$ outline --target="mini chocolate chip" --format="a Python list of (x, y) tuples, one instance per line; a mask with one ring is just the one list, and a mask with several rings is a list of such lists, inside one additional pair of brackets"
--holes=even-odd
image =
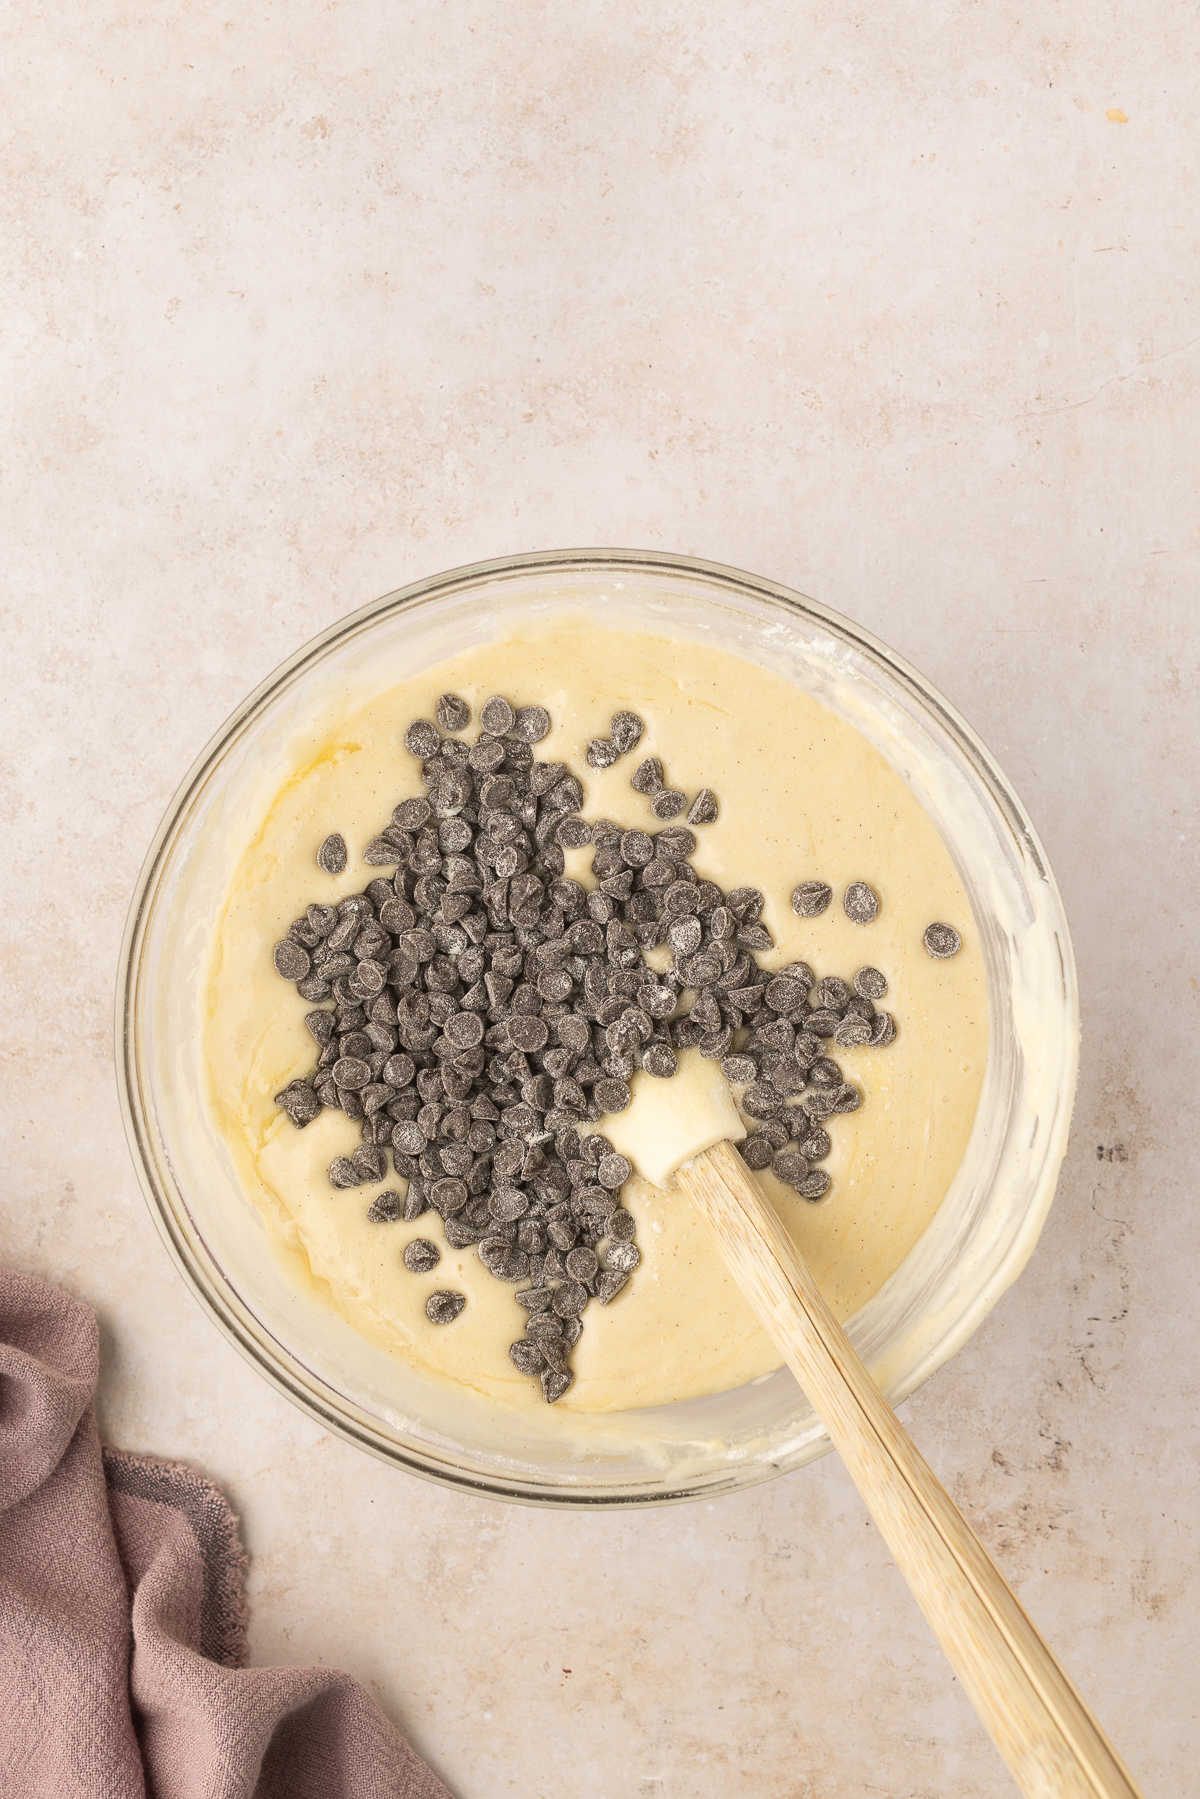
[(344, 839), (340, 833), (331, 833), (323, 840), (316, 853), (317, 866), (324, 872), (332, 876), (337, 876), (344, 872), (348, 863), (348, 850)]
[(402, 1257), (405, 1267), (411, 1272), (421, 1274), (430, 1272), (440, 1261), (441, 1255), (436, 1245), (426, 1238), (414, 1238), (405, 1246)]
[(610, 1245), (605, 1256), (605, 1271), (619, 1272), (626, 1275), (634, 1271), (641, 1262), (641, 1254), (633, 1242), (618, 1242)]
[(785, 974), (778, 974), (768, 983), (765, 990), (765, 1002), (774, 1013), (791, 1016), (807, 1004), (807, 990), (801, 982)]
[(341, 1056), (332, 1066), (332, 1074), (335, 1084), (341, 1089), (355, 1091), (366, 1087), (371, 1079), (371, 1069), (368, 1061), (352, 1056)]
[(412, 1057), (402, 1052), (387, 1057), (381, 1071), (383, 1080), (392, 1087), (398, 1089), (407, 1087), (413, 1082), (416, 1070)]
[(862, 998), (874, 1002), (885, 996), (888, 989), (888, 983), (885, 976), (877, 968), (867, 965), (857, 970), (852, 979), (853, 990)]
[(535, 1343), (526, 1338), (522, 1338), (511, 1344), (509, 1350), (511, 1360), (520, 1373), (529, 1376), (539, 1375), (546, 1367), (544, 1355)]
[(569, 814), (561, 819), (555, 827), (555, 839), (563, 849), (575, 849), (583, 847), (592, 841), (592, 828), (585, 820), (577, 815)]
[(614, 713), (610, 723), (610, 735), (620, 755), (625, 755), (634, 749), (641, 740), (645, 729), (644, 721), (636, 714), (626, 709)]
[(809, 1172), (809, 1163), (802, 1153), (791, 1149), (783, 1149), (774, 1157), (773, 1171), (779, 1179), (798, 1190), (802, 1181), (806, 1178)]
[(832, 887), (826, 882), (815, 880), (799, 883), (793, 890), (791, 896), (792, 911), (799, 917), (812, 918), (820, 915), (827, 909), (832, 899)]
[(457, 694), (446, 692), (441, 695), (436, 704), (435, 712), (437, 723), (442, 732), (455, 733), (464, 730), (470, 721), (471, 711), (467, 701)]
[(597, 1179), (602, 1186), (614, 1191), (619, 1191), (632, 1174), (632, 1165), (624, 1155), (614, 1151), (610, 1151), (601, 1157), (596, 1169)]
[(302, 1129), (314, 1120), (322, 1109), (322, 1101), (314, 1087), (309, 1082), (294, 1080), (281, 1092), (275, 1095), (275, 1103), (284, 1110), (295, 1127)]
[(403, 1217), (406, 1222), (413, 1222), (429, 1209), (428, 1194), (424, 1181), (416, 1174), (409, 1178), (403, 1206)]
[(593, 1088), (593, 1097), (596, 1105), (602, 1113), (609, 1114), (619, 1113), (627, 1108), (630, 1103), (631, 1095), (628, 1083), (623, 1079), (606, 1077), (595, 1082)]
[(371, 866), (385, 866), (398, 863), (402, 859), (399, 849), (385, 837), (379, 835), (368, 843), (362, 853), (363, 862)]
[(870, 1042), (872, 1048), (885, 1047), (895, 1040), (897, 1029), (894, 1017), (886, 1011), (880, 1011), (873, 1022)]
[(599, 769), (605, 769), (613, 766), (619, 758), (619, 752), (610, 738), (594, 738), (587, 744), (586, 759), (588, 766)]
[(527, 705), (517, 710), (512, 728), (513, 734), (525, 743), (532, 744), (542, 741), (549, 733), (551, 728), (550, 713), (541, 705)]
[(569, 1280), (562, 1283), (555, 1291), (552, 1302), (553, 1311), (562, 1319), (576, 1316), (585, 1308), (589, 1296), (587, 1287), (579, 1280)]
[(833, 1035), (833, 1041), (839, 1048), (852, 1048), (861, 1046), (870, 1042), (872, 1035), (872, 1026), (864, 1020), (855, 1016), (847, 1016), (838, 1025)]
[(425, 1313), (430, 1322), (436, 1325), (449, 1324), (457, 1319), (466, 1305), (466, 1297), (460, 1292), (449, 1290), (436, 1290), (428, 1296), (425, 1305)]
[(307, 951), (291, 937), (285, 937), (276, 944), (273, 951), (273, 960), (276, 971), (282, 978), (295, 982), (309, 975), (311, 960)]
[(456, 1050), (470, 1050), (482, 1043), (484, 1035), (484, 1023), (477, 1013), (461, 1011), (452, 1014), (443, 1027), (444, 1035)]
[(689, 957), (699, 950), (703, 936), (703, 928), (699, 919), (695, 914), (687, 914), (673, 922), (667, 929), (667, 940), (673, 950), (681, 957)]
[(701, 826), (715, 822), (719, 813), (719, 805), (715, 793), (710, 788), (704, 787), (696, 796), (687, 814), (688, 825)]
[(762, 1132), (752, 1132), (738, 1146), (739, 1151), (748, 1168), (754, 1171), (760, 1171), (770, 1166), (775, 1152), (768, 1138)]
[(411, 722), (405, 733), (404, 742), (410, 753), (419, 758), (425, 759), (434, 755), (441, 743), (440, 736), (435, 726), (429, 720), (419, 719)]
[(749, 1117), (759, 1120), (769, 1118), (782, 1108), (783, 1098), (771, 1084), (761, 1081), (755, 1081), (744, 1093), (741, 1100), (741, 1108)]
[(515, 712), (508, 700), (501, 696), (491, 696), (485, 703), (480, 714), (481, 723), (485, 731), (496, 737), (507, 736), (513, 729), (515, 721)]
[(929, 925), (924, 932), (922, 940), (927, 953), (934, 959), (946, 959), (956, 954), (961, 947), (962, 938), (955, 928), (946, 924), (936, 922)]
[(429, 1189), (430, 1200), (435, 1209), (445, 1217), (452, 1215), (462, 1210), (467, 1204), (470, 1196), (466, 1183), (460, 1178), (449, 1176), (443, 1176), (433, 1181)]
[(651, 801), (651, 810), (655, 817), (661, 820), (669, 820), (677, 817), (684, 811), (686, 804), (686, 796), (679, 790), (664, 787), (655, 794)]
[(648, 757), (638, 764), (631, 778), (631, 786), (637, 792), (648, 797), (652, 797), (661, 790), (664, 784), (664, 771), (662, 761), (656, 757)]
[(865, 881), (853, 881), (846, 887), (843, 897), (843, 907), (848, 918), (853, 922), (864, 925), (874, 921), (880, 911), (880, 901), (878, 895)]

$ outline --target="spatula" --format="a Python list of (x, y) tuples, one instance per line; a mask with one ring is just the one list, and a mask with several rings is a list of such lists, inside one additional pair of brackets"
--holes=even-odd
[(698, 1060), (671, 1083), (640, 1079), (632, 1108), (605, 1127), (612, 1140), (632, 1153), (642, 1173), (661, 1187), (673, 1182), (708, 1218), (736, 1280), (824, 1425), (908, 1584), (1022, 1792), (1031, 1799), (1137, 1799), (1137, 1790), (1110, 1745), (986, 1551), (913, 1444), (818, 1290), (808, 1269), (733, 1144), (745, 1134), (728, 1088), (716, 1070)]

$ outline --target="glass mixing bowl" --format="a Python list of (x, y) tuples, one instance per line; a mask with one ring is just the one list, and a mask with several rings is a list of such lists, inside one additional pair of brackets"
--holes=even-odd
[(391, 594), (338, 623), (275, 671), (228, 720), (188, 773), (156, 834), (134, 895), (121, 956), (117, 1020), (119, 1081), (126, 1131), (153, 1217), (186, 1279), (219, 1326), (263, 1374), (324, 1426), (400, 1466), (449, 1484), (526, 1502), (596, 1505), (656, 1503), (734, 1491), (808, 1461), (829, 1443), (791, 1375), (783, 1370), (733, 1391), (628, 1413), (586, 1418), (546, 1407), (515, 1413), (426, 1377), (361, 1337), (281, 1261), (206, 1109), (200, 1037), (208, 940), (249, 821), (262, 816), (313, 721), (339, 693), (376, 690), (541, 615), (572, 611), (726, 645), (790, 677), (859, 728), (900, 772), (941, 829), (970, 897), (986, 963), (991, 1011), (988, 1073), (967, 1154), (932, 1223), (895, 1274), (851, 1322), (849, 1332), (894, 1403), (908, 1394), (964, 1343), (1030, 1256), (1052, 1198), (1067, 1135), (1077, 1068), (1077, 998), (1072, 951), (1059, 894), (1030, 822), (997, 765), (959, 716), (923, 679), (859, 627), (784, 587), (725, 567), (656, 553), (581, 550), (506, 558), (445, 573)]

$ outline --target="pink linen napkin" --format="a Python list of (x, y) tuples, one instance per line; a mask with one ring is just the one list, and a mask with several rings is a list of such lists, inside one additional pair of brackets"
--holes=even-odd
[(446, 1789), (348, 1675), (324, 1669), (245, 1668), (244, 1556), (234, 1515), (218, 1489), (188, 1467), (101, 1449), (92, 1404), (99, 1366), (96, 1318), (85, 1304), (37, 1278), (0, 1269), (0, 1794), (23, 1799), (450, 1799)]

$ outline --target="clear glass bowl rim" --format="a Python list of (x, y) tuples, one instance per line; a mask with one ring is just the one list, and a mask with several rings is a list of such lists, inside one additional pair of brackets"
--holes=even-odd
[[(418, 1450), (384, 1439), (350, 1409), (338, 1410), (278, 1359), (239, 1300), (214, 1284), (190, 1240), (191, 1234), (155, 1164), (148, 1134), (137, 1052), (136, 1012), (142, 946), (160, 878), (193, 802), (229, 748), (264, 706), (298, 680), (330, 650), (373, 626), (381, 616), (488, 580), (534, 574), (586, 572), (625, 578), (646, 574), (688, 577), (782, 604), (867, 656), (931, 716), (954, 744), (1028, 858), (1050, 904), (1062, 967), (1063, 999), (1073, 1039), (1077, 1036), (1078, 996), (1074, 957), (1062, 901), (1048, 860), (1027, 813), (991, 753), (963, 717), (922, 675), (874, 634), (834, 610), (781, 583), (726, 565), (681, 554), (647, 550), (580, 548), (524, 553), (461, 565), (391, 591), (336, 621), (277, 666), (224, 721), (193, 762), (167, 806), (143, 861), (129, 908), (119, 957), (115, 1007), (116, 1067), (119, 1102), (127, 1141), (151, 1216), (184, 1281), (224, 1335), (260, 1374), (323, 1427), (386, 1461), (434, 1482), (518, 1503), (601, 1509), (634, 1504), (667, 1504), (744, 1489), (797, 1465), (781, 1460), (742, 1463), (728, 1481), (591, 1491), (584, 1487), (545, 1489), (428, 1460)], [(951, 1321), (919, 1374), (891, 1396), (906, 1397), (961, 1348), (1027, 1259), (1041, 1229), (1055, 1190), (1052, 1179), (1040, 1204), (1029, 1207), (1007, 1262)], [(1069, 1115), (1077, 1071), (1077, 1056), (1062, 1069), (1062, 1093)]]

